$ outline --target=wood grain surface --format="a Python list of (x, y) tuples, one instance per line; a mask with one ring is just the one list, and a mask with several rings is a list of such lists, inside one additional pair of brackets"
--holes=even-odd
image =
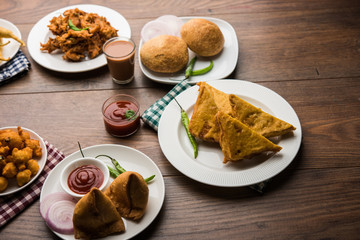
[[(276, 92), (289, 102), (299, 117), (303, 133), (302, 143), (298, 154), (289, 167), (271, 180), (264, 193), (260, 194), (247, 187), (237, 188), (224, 188), (209, 186), (188, 178), (173, 167), (161, 151), (155, 131), (144, 124), (136, 134), (127, 138), (117, 139), (106, 133), (102, 122), (101, 105), (106, 98), (117, 93), (129, 93), (139, 100), (142, 112), (171, 89), (171, 85), (157, 83), (147, 78), (136, 63), (135, 80), (131, 83), (123, 86), (113, 83), (106, 67), (83, 73), (69, 74), (50, 71), (37, 64), (30, 56), (26, 47), (21, 49), (31, 62), (31, 70), (25, 75), (0, 86), (0, 127), (18, 125), (32, 129), (67, 155), (78, 150), (77, 141), (81, 142), (83, 147), (107, 143), (120, 144), (136, 148), (150, 157), (160, 169), (164, 177), (166, 190), (165, 202), (158, 216), (151, 225), (134, 239), (359, 239), (360, 231), (360, 2), (347, 0), (343, 1), (328, 0), (312, 1), (278, 1), (188, 0), (184, 1), (100, 0), (85, 1), (81, 0), (39, 0), (33, 1), (13, 0), (0, 2), (0, 17), (14, 23), (22, 33), (22, 38), (26, 41), (32, 27), (44, 16), (57, 9), (76, 4), (98, 4), (114, 9), (123, 15), (130, 24), (134, 41), (139, 43), (141, 27), (147, 22), (165, 14), (173, 14), (179, 16), (203, 16), (219, 18), (229, 22), (236, 31), (239, 47), (239, 54), (236, 69), (226, 78), (245, 80), (260, 84)], [(40, 217), (38, 200), (0, 229), (0, 239), (57, 239)]]

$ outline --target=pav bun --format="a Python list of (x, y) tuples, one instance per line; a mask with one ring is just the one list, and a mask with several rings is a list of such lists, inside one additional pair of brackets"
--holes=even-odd
[(149, 69), (155, 72), (164, 73), (174, 73), (182, 69), (187, 65), (189, 58), (188, 50), (187, 45), (184, 40), (178, 37), (170, 35), (161, 35), (151, 39), (145, 43), (142, 47), (140, 51), (140, 58), (142, 63)]
[(198, 55), (206, 57), (213, 56), (219, 53), (223, 49), (224, 45), (224, 37), (220, 29), (217, 25), (210, 21), (203, 19), (199, 18), (195, 18), (190, 20), (183, 25), (181, 29), (181, 35), (182, 39), (186, 42), (189, 48)]

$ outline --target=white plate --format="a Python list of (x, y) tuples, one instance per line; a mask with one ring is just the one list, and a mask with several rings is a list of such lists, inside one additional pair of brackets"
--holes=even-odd
[[(196, 76), (192, 76), (188, 82), (191, 84), (194, 84), (200, 81), (205, 81), (225, 78), (231, 74), (235, 68), (237, 63), (238, 57), (238, 42), (236, 33), (232, 26), (227, 22), (223, 20), (215, 18), (207, 17), (180, 17), (184, 23), (193, 18), (201, 18), (209, 20), (218, 25), (224, 36), (225, 42), (224, 47), (221, 53), (213, 57), (198, 57), (195, 65), (194, 70), (203, 68), (209, 65), (211, 59), (214, 62), (213, 69), (209, 72), (203, 75)], [(140, 58), (140, 50), (143, 44), (142, 40), (140, 40), (139, 48), (138, 53), (139, 64), (141, 69), (145, 76), (157, 82), (168, 84), (176, 84), (184, 78), (184, 70), (176, 73), (171, 74), (167, 74), (157, 73), (150, 70), (143, 65)], [(195, 54), (189, 50), (189, 62)]]
[[(252, 159), (235, 162), (229, 162), (223, 165), (223, 153), (217, 143), (211, 143), (199, 142), (199, 152), (198, 157), (194, 160), (193, 153), (193, 149), (188, 139), (180, 118), (180, 111), (174, 100), (167, 106), (160, 120), (158, 132), (158, 137), (161, 149), (171, 164), (177, 169), (185, 175), (197, 181), (210, 185), (226, 187), (235, 187), (246, 186), (258, 183), (268, 179), (276, 175), (286, 168), (292, 161), (296, 155), (300, 146), (302, 135), (300, 122), (295, 112), (288, 102), (276, 93), (269, 89), (257, 84), (240, 80), (228, 80), (223, 80), (209, 81), (208, 84), (226, 93), (233, 93), (254, 105), (279, 118), (292, 124), (296, 129), (293, 136), (282, 138), (276, 143), (283, 148), (280, 152), (265, 160), (263, 157), (256, 157)], [(198, 86), (193, 86), (180, 94), (176, 98), (185, 110), (190, 118), (198, 95)]]
[[(29, 133), (31, 139), (39, 140), (40, 147), (42, 148), (42, 156), (40, 159), (36, 159), (39, 165), (39, 170), (37, 174), (33, 177), (31, 178), (29, 182), (21, 187), (20, 188), (17, 184), (16, 178), (9, 179), (9, 184), (7, 188), (4, 192), (0, 193), (0, 197), (3, 196), (12, 194), (21, 190), (25, 188), (31, 184), (34, 180), (38, 178), (38, 177), (41, 173), (42, 172), (47, 160), (47, 151), (46, 146), (43, 140), (38, 134), (31, 130), (24, 127), (21, 127), (24, 131)], [(9, 129), (13, 130), (17, 133), (17, 126), (12, 126), (8, 127), (4, 127), (0, 128), (0, 130)]]
[[(4, 58), (8, 58), (9, 57), (11, 59), (15, 56), (20, 47), (20, 43), (11, 38), (3, 38), (3, 43), (5, 43), (8, 41), (10, 41), (10, 43), (3, 47), (3, 51), (2, 53)], [(0, 19), (0, 26), (13, 32), (14, 35), (21, 39), (21, 34), (19, 30), (15, 25), (8, 21), (3, 19)], [(7, 61), (0, 61), (0, 66), (7, 63)]]
[(50, 37), (54, 37), (48, 28), (49, 22), (52, 18), (61, 15), (65, 10), (77, 8), (89, 13), (96, 13), (100, 16), (106, 17), (106, 18), (117, 31), (119, 36), (131, 37), (131, 29), (126, 19), (116, 11), (106, 7), (95, 5), (84, 4), (82, 5), (73, 5), (55, 11), (47, 15), (37, 22), (31, 30), (29, 34), (27, 44), (30, 55), (40, 65), (48, 69), (61, 72), (82, 72), (92, 70), (106, 65), (106, 59), (103, 53), (93, 59), (87, 59), (80, 62), (71, 62), (63, 60), (63, 53), (59, 52), (50, 54), (46, 52), (42, 52), (40, 49), (40, 43), (46, 43)]
[[(149, 199), (146, 211), (143, 217), (138, 223), (124, 219), (123, 218), (126, 229), (124, 233), (117, 234), (109, 236), (103, 239), (117, 239), (115, 240), (132, 238), (146, 228), (155, 218), (158, 214), (162, 206), (165, 195), (165, 187), (162, 175), (156, 164), (147, 156), (138, 150), (126, 146), (111, 144), (105, 144), (103, 145), (97, 145), (89, 147), (83, 149), (83, 152), (86, 157), (96, 157), (97, 155), (104, 154), (108, 155), (116, 159), (124, 169), (131, 171), (135, 171), (142, 175), (145, 178), (155, 174), (156, 175), (153, 181), (148, 185), (149, 189)], [(82, 156), (79, 150), (64, 159), (51, 171), (44, 183), (40, 197), (40, 201), (47, 195), (54, 192), (63, 192), (60, 183), (60, 173), (67, 163), (78, 158), (82, 157)], [(55, 232), (54, 233), (63, 239), (74, 239), (74, 235), (66, 235)], [(104, 157), (100, 158), (107, 162), (109, 166), (113, 166), (108, 158)], [(114, 180), (110, 178), (109, 184)]]

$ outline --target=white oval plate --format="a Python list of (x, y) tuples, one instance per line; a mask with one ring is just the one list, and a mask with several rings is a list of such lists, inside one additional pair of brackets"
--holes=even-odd
[[(96, 157), (97, 155), (104, 154), (108, 155), (117, 160), (123, 168), (129, 171), (135, 171), (142, 175), (145, 179), (146, 178), (152, 175), (156, 175), (153, 181), (148, 184), (149, 190), (149, 196), (148, 205), (145, 213), (142, 219), (138, 222), (131, 221), (123, 219), (126, 229), (124, 233), (116, 234), (109, 236), (103, 239), (116, 240), (131, 238), (143, 231), (153, 221), (160, 211), (165, 197), (165, 187), (162, 175), (156, 164), (145, 154), (135, 149), (125, 146), (113, 144), (105, 144), (103, 145), (97, 145), (81, 149), (86, 157)], [(47, 194), (57, 192), (64, 192), (60, 184), (60, 175), (63, 168), (71, 161), (82, 157), (82, 156), (79, 150), (63, 159), (49, 174), (43, 185), (40, 197), (40, 203)], [(67, 235), (54, 232), (57, 235), (63, 239), (74, 239), (74, 235)], [(100, 157), (110, 166), (113, 166), (108, 158), (104, 157)], [(111, 177), (108, 186), (113, 180)]]
[(46, 43), (50, 37), (54, 36), (47, 27), (50, 23), (49, 21), (54, 17), (61, 15), (65, 10), (77, 8), (89, 13), (96, 13), (100, 16), (106, 17), (106, 18), (117, 31), (119, 36), (131, 37), (131, 29), (126, 19), (118, 12), (109, 8), (97, 5), (82, 4), (84, 5), (73, 5), (55, 11), (47, 15), (37, 22), (31, 30), (29, 34), (27, 44), (30, 55), (38, 64), (48, 69), (55, 71), (72, 73), (77, 72), (82, 72), (92, 70), (106, 65), (106, 59), (103, 53), (93, 59), (88, 59), (78, 62), (70, 62), (62, 59), (63, 53), (54, 53), (50, 54), (46, 52), (42, 52), (40, 49), (40, 43)]
[[(3, 51), (2, 54), (4, 58), (10, 58), (10, 60), (15, 56), (20, 47), (20, 43), (11, 38), (3, 38), (3, 43), (5, 43), (8, 41), (10, 41), (10, 43), (3, 47), (2, 50)], [(21, 39), (21, 33), (17, 27), (15, 25), (8, 21), (4, 19), (0, 19), (0, 26), (13, 32), (14, 35)], [(0, 66), (7, 63), (9, 61), (0, 61)]]
[[(233, 27), (227, 22), (223, 20), (215, 18), (207, 17), (197, 17), (180, 17), (184, 23), (193, 18), (202, 18), (210, 21), (218, 25), (224, 36), (225, 40), (224, 48), (221, 53), (213, 57), (198, 57), (195, 65), (194, 70), (204, 68), (210, 64), (210, 60), (213, 60), (213, 69), (209, 72), (203, 75), (196, 76), (192, 76), (188, 82), (190, 84), (194, 84), (201, 81), (205, 81), (225, 78), (231, 74), (235, 68), (237, 63), (238, 57), (238, 42), (236, 33)], [(143, 65), (140, 58), (140, 50), (143, 44), (143, 40), (140, 40), (138, 54), (139, 64), (141, 69), (145, 76), (146, 76), (154, 81), (167, 84), (176, 84), (181, 81), (184, 77), (184, 70), (176, 73), (171, 74), (167, 74), (157, 73), (150, 70)], [(191, 50), (190, 49), (189, 52), (189, 62), (195, 54)]]
[[(7, 188), (4, 192), (0, 193), (0, 197), (3, 196), (12, 194), (21, 190), (22, 190), (28, 186), (40, 175), (43, 170), (47, 160), (47, 149), (45, 144), (43, 140), (38, 134), (31, 130), (24, 127), (21, 127), (24, 131), (29, 133), (31, 139), (39, 140), (40, 147), (42, 148), (42, 156), (40, 159), (36, 159), (39, 165), (39, 170), (37, 174), (32, 178), (31, 178), (29, 182), (21, 187), (20, 188), (17, 184), (16, 178), (8, 179), (9, 183)], [(8, 127), (4, 127), (0, 128), (0, 130), (9, 129), (13, 130), (17, 133), (17, 126), (12, 126)]]
[[(285, 138), (281, 138), (277, 144), (283, 148), (280, 152), (267, 159), (254, 157), (253, 159), (223, 164), (224, 156), (218, 143), (198, 142), (199, 153), (198, 157), (194, 159), (192, 147), (183, 126), (181, 122), (179, 106), (173, 101), (166, 107), (159, 122), (158, 135), (160, 146), (164, 154), (173, 166), (185, 175), (197, 181), (211, 185), (225, 187), (238, 187), (252, 185), (268, 179), (276, 175), (286, 168), (292, 161), (295, 157), (299, 149), (301, 143), (302, 135), (301, 125), (296, 113), (289, 103), (279, 95), (273, 91), (267, 88), (257, 84), (245, 81), (224, 79), (224, 80), (209, 81), (208, 84), (226, 93), (233, 93), (254, 105), (279, 118), (292, 124), (296, 129), (293, 135)], [(177, 100), (187, 113), (190, 119), (198, 94), (198, 86), (194, 86), (179, 94), (176, 98)]]

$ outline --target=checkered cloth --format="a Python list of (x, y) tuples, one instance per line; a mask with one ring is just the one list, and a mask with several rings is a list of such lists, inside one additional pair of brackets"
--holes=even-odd
[(146, 110), (144, 112), (141, 117), (144, 122), (146, 123), (156, 131), (158, 130), (158, 125), (162, 114), (165, 108), (172, 100), (175, 97), (183, 91), (192, 86), (185, 81), (187, 80), (184, 80), (180, 82), (172, 89), (162, 98), (158, 100)]
[(21, 50), (19, 50), (13, 58), (8, 62), (0, 67), (0, 84), (2, 84), (6, 82), (11, 79), (17, 78), (28, 72), (31, 66), (30, 62)]
[(40, 196), (40, 192), (44, 182), (49, 173), (60, 161), (64, 159), (65, 155), (52, 145), (45, 141), (46, 146), (48, 154), (46, 164), (43, 170), (36, 180), (23, 190), (8, 196), (0, 197), (0, 228), (4, 225), (33, 202)]
[[(162, 98), (158, 100), (146, 110), (144, 112), (141, 117), (143, 121), (153, 128), (156, 132), (158, 129), (158, 125), (162, 114), (167, 105), (171, 102), (174, 97), (175, 97), (183, 91), (192, 86), (185, 81), (187, 80), (184, 80), (180, 82), (172, 89)], [(263, 192), (269, 181), (269, 180), (250, 186), (249, 187), (256, 191), (260, 193), (264, 193)]]

